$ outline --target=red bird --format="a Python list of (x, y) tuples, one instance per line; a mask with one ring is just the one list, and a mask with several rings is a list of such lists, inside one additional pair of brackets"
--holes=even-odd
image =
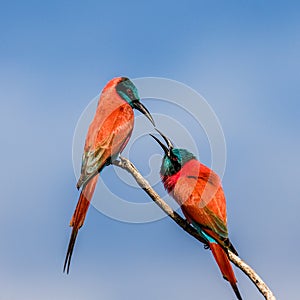
[(160, 172), (161, 178), (165, 188), (181, 207), (182, 211), (188, 222), (194, 226), (198, 232), (206, 241), (219, 267), (224, 278), (229, 281), (238, 299), (243, 300), (237, 286), (237, 281), (228, 257), (228, 249), (237, 254), (228, 237), (226, 209), (226, 202), (224, 193), (219, 176), (210, 169), (198, 161), (194, 155), (185, 149), (179, 149), (175, 148), (169, 139), (157, 130), (167, 143), (167, 147), (158, 139), (155, 136), (151, 135), (160, 145), (165, 153), (162, 163)]
[(69, 273), (70, 264), (73, 250), (78, 231), (84, 222), (89, 205), (93, 195), (100, 171), (114, 160), (124, 148), (128, 142), (132, 133), (134, 122), (134, 116), (133, 109), (137, 109), (147, 117), (155, 127), (153, 118), (143, 104), (139, 101), (139, 97), (137, 89), (133, 83), (127, 78), (123, 77), (118, 77), (109, 81), (103, 90), (100, 97), (94, 118), (89, 127), (85, 143), (81, 169), (81, 175), (77, 184), (78, 189), (82, 188), (78, 202), (74, 213), (70, 222), (70, 226), (73, 227), (67, 252), (64, 264), (64, 269)]

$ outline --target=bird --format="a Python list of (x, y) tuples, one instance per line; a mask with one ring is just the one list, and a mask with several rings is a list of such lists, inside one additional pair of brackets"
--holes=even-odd
[(73, 215), (70, 222), (72, 230), (64, 263), (63, 271), (69, 273), (70, 265), (76, 239), (79, 230), (83, 225), (96, 185), (99, 175), (103, 168), (109, 165), (115, 160), (125, 147), (131, 136), (134, 125), (134, 114), (133, 109), (138, 110), (148, 118), (155, 127), (155, 123), (153, 118), (147, 109), (140, 101), (138, 90), (131, 80), (126, 77), (116, 77), (109, 81), (103, 89), (100, 96), (95, 114), (87, 132), (81, 166), (81, 174), (77, 184), (77, 189), (82, 189)]
[(166, 143), (166, 145), (159, 140), (155, 135), (150, 134), (158, 143), (164, 151), (160, 172), (160, 177), (165, 188), (170, 195), (179, 204), (186, 219), (197, 231), (207, 244), (206, 246), (210, 249), (224, 278), (229, 282), (238, 300), (242, 300), (242, 297), (237, 286), (237, 281), (228, 257), (228, 250), (231, 250), (234, 254), (239, 255), (228, 238), (226, 207), (226, 202), (224, 193), (219, 176), (212, 170), (196, 159), (195, 155), (185, 149), (175, 148), (172, 142), (160, 131), (156, 129)]

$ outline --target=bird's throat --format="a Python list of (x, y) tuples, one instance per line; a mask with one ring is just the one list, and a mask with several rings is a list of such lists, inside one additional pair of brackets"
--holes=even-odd
[(180, 176), (181, 171), (180, 173), (180, 171), (172, 175), (167, 175), (165, 176), (161, 175), (161, 178), (165, 188), (168, 192), (169, 193), (171, 193), (175, 186)]

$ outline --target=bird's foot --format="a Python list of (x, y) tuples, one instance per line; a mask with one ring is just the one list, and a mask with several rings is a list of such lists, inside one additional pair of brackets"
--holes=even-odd
[(204, 249), (206, 250), (210, 249), (209, 245), (208, 244), (204, 244)]

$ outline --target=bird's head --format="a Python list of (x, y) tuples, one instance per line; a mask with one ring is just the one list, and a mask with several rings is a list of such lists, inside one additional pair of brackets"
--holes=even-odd
[(156, 129), (158, 132), (163, 138), (166, 143), (166, 145), (161, 142), (157, 137), (151, 134), (150, 134), (157, 142), (162, 148), (164, 151), (164, 156), (162, 161), (161, 170), (160, 172), (162, 176), (171, 176), (175, 174), (179, 171), (180, 171), (184, 164), (193, 159), (195, 159), (195, 157), (192, 153), (185, 149), (174, 148), (174, 146), (170, 139), (168, 138), (158, 130)]
[(133, 109), (137, 109), (138, 110), (148, 118), (155, 127), (155, 124), (153, 118), (147, 109), (140, 101), (137, 88), (135, 86), (128, 78), (124, 77), (119, 77), (111, 80), (111, 85), (114, 86), (116, 91), (122, 99), (126, 101)]

